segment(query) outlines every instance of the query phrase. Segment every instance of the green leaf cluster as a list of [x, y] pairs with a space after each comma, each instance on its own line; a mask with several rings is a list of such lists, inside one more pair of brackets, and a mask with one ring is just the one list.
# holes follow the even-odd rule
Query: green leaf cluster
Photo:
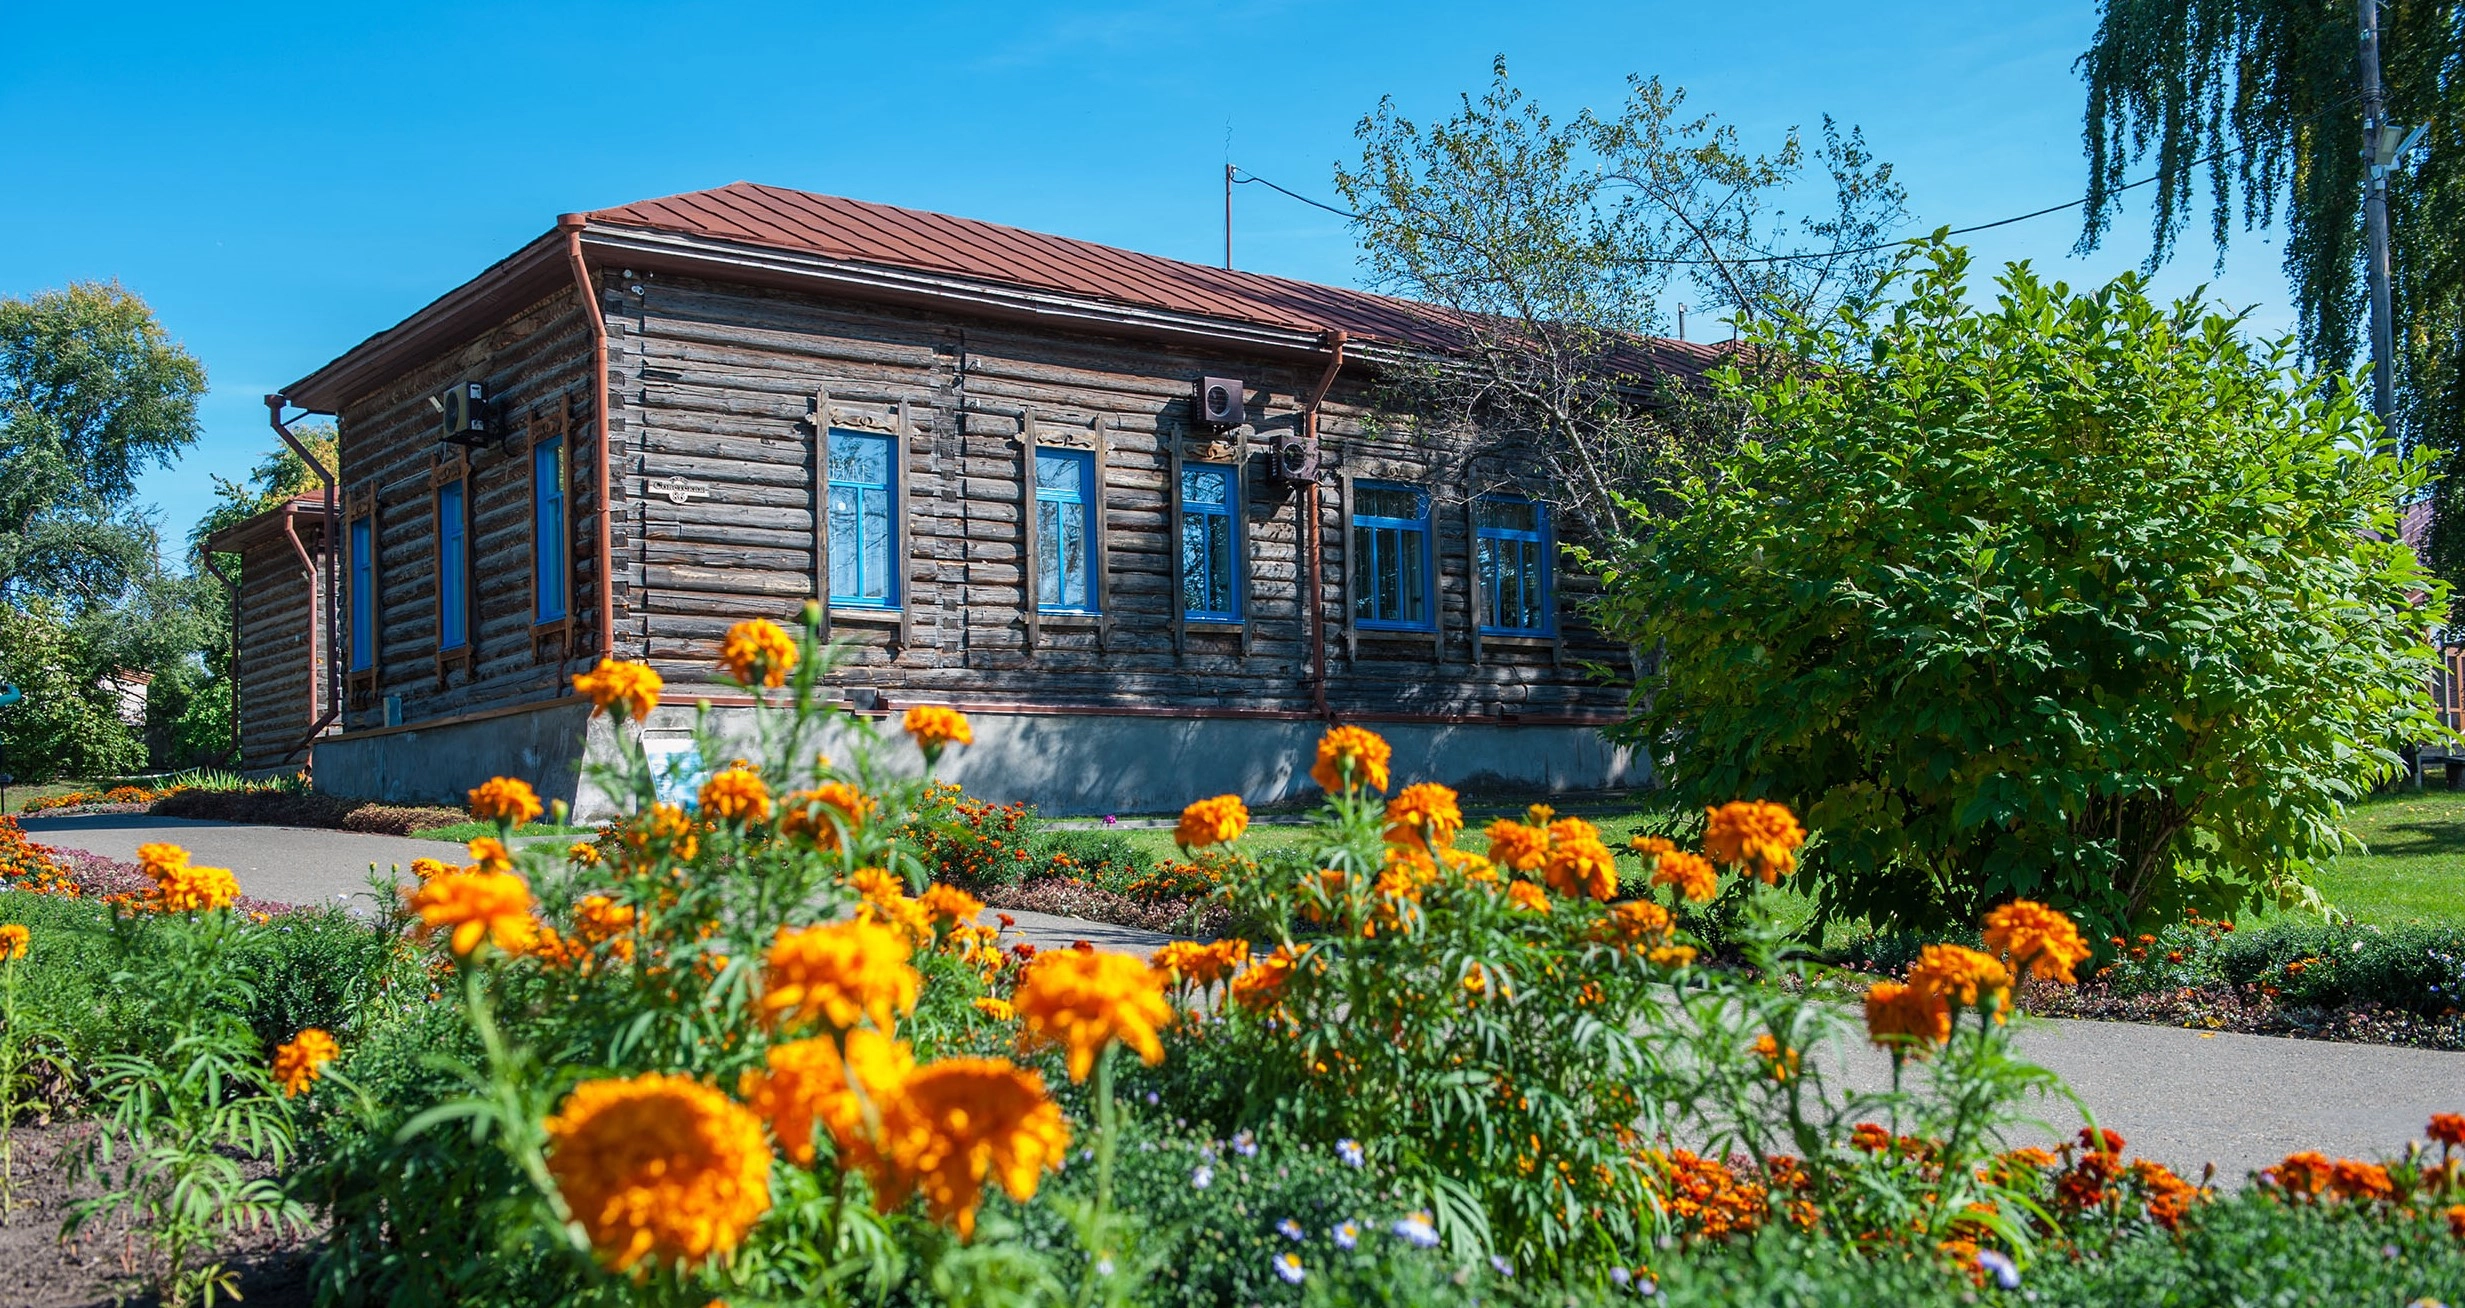
[[1793, 366], [1713, 380], [1749, 419], [1748, 440], [1601, 566], [1605, 627], [1658, 657], [1628, 730], [1683, 798], [1706, 804], [1746, 794], [1789, 802], [1821, 833], [1812, 882], [1823, 915], [1917, 928], [1972, 922], [1983, 907], [2021, 895], [2054, 903], [2113, 933], [2193, 907], [2218, 918], [2296, 889], [2307, 868], [2340, 848], [2343, 806], [2397, 768], [2399, 742], [2434, 737], [2427, 634], [2445, 619], [2447, 593], [2396, 540], [2398, 508], [2422, 492], [2429, 460], [2387, 451], [2344, 380], [2307, 378], [2195, 299], [2160, 305], [2133, 276], [2081, 293], [2013, 264], [1987, 304], [1970, 297], [1966, 253], [1939, 241], [1904, 260], [1876, 293], [1821, 322], [1782, 318], [1749, 334], [1751, 351]]

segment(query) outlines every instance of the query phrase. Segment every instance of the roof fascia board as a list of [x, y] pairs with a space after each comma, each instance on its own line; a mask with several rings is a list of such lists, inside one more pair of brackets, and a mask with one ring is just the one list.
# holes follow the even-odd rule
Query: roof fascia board
[[390, 380], [405, 359], [423, 359], [455, 347], [533, 301], [507, 302], [532, 293], [544, 294], [571, 281], [560, 232], [552, 230], [411, 314], [396, 325], [371, 336], [317, 370], [286, 387], [282, 393], [293, 405], [318, 413], [337, 413], [343, 404]]

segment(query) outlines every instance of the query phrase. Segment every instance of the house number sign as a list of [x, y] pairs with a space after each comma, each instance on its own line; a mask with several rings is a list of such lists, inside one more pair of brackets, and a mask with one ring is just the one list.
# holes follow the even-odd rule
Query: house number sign
[[681, 476], [672, 476], [647, 483], [647, 489], [652, 493], [665, 496], [671, 503], [682, 505], [697, 497], [708, 498], [711, 492], [710, 484], [691, 480]]

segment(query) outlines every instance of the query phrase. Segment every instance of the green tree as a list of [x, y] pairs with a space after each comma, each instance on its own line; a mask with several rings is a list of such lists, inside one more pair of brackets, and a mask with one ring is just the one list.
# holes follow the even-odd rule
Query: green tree
[[58, 599], [37, 596], [18, 604], [0, 604], [0, 680], [17, 684], [24, 694], [21, 702], [0, 710], [0, 747], [5, 747], [6, 769], [21, 783], [41, 782], [62, 776], [99, 777], [135, 772], [146, 765], [147, 751], [138, 731], [120, 719], [117, 698], [100, 684], [101, 673], [121, 665], [97, 642], [98, 626], [72, 618]]
[[[2168, 258], [2206, 189], [2209, 231], [2222, 256], [2235, 227], [2286, 226], [2284, 268], [2297, 306], [2301, 357], [2332, 371], [2344, 371], [2365, 348], [2362, 130], [2357, 9], [2352, 0], [2104, 0], [2094, 42], [2078, 63], [2087, 83], [2086, 144], [2091, 182], [2082, 250], [2098, 245], [2119, 209], [2127, 176], [2152, 157], [2162, 181], [2152, 187], [2151, 270]], [[2429, 562], [2453, 584], [2465, 580], [2465, 454], [2465, 239], [2465, 76], [2465, 20], [2454, 2], [2389, 0], [2380, 6], [2383, 80], [2391, 122], [2428, 125], [2424, 146], [2390, 175], [2397, 434], [2407, 447], [2429, 447], [2441, 460]]]
[[0, 604], [48, 594], [76, 604], [107, 602], [152, 554], [153, 534], [134, 507], [135, 477], [149, 465], [168, 466], [173, 456], [197, 438], [197, 401], [207, 387], [203, 368], [187, 351], [169, 338], [142, 299], [115, 284], [82, 283], [24, 298], [0, 298]]
[[2340, 847], [2343, 806], [2398, 766], [2394, 742], [2435, 732], [2425, 635], [2447, 598], [2393, 535], [2396, 507], [2424, 484], [2428, 460], [2385, 452], [2350, 388], [2291, 370], [2288, 344], [2257, 350], [2198, 300], [2154, 304], [2134, 276], [2082, 295], [2011, 265], [1988, 306], [1968, 298], [1966, 253], [1939, 242], [1829, 320], [1771, 319], [1748, 332], [1749, 345], [1795, 366], [1769, 379], [1730, 370], [1713, 381], [1749, 419], [1746, 443], [1681, 492], [1681, 508], [1601, 565], [1607, 629], [1660, 654], [1631, 727], [1681, 796], [1701, 803], [1755, 795], [1792, 803], [1822, 835], [1813, 886], [1825, 917], [1940, 927], [2018, 895], [2051, 901], [2113, 931], [2190, 907], [2230, 915], [2269, 895], [2302, 894], [2304, 872]]
[[[1446, 357], [1390, 365], [1391, 407], [1418, 420], [1479, 431], [1481, 457], [1526, 467], [1581, 524], [1596, 531], [1618, 526], [1617, 497], [1664, 484], [1729, 437], [1734, 421], [1674, 406], [1700, 361], [1637, 348], [1640, 338], [1667, 333], [1663, 304], [1673, 293], [1689, 297], [1700, 322], [1751, 321], [1774, 312], [1812, 313], [1868, 285], [1885, 260], [1871, 253], [1776, 259], [1772, 256], [1876, 246], [1902, 220], [1904, 195], [1854, 130], [1844, 133], [1827, 117], [1814, 158], [1793, 128], [1767, 154], [1746, 150], [1735, 128], [1687, 110], [1685, 91], [1635, 77], [1616, 112], [1555, 120], [1513, 85], [1500, 58], [1488, 89], [1439, 122], [1416, 124], [1387, 99], [1359, 123], [1360, 165], [1336, 171], [1336, 186], [1353, 208], [1367, 273], [1383, 289], [1446, 309], [1459, 338]], [[1783, 210], [1784, 198], [1820, 193], [1826, 207], [1803, 215]]]
[[[190, 553], [202, 555], [207, 539], [216, 532], [238, 524], [290, 498], [323, 490], [319, 475], [290, 447], [282, 444], [265, 454], [240, 481], [210, 474], [218, 501], [193, 527], [188, 538]], [[293, 434], [330, 470], [338, 467], [337, 430], [329, 423], [307, 423], [293, 427]]]

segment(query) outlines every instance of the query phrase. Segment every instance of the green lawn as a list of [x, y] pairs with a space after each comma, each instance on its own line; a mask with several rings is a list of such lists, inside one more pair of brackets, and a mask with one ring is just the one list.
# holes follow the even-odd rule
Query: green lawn
[[0, 807], [0, 812], [12, 814], [20, 812], [25, 804], [35, 799], [59, 795], [81, 790], [99, 789], [99, 783], [67, 779], [36, 785], [11, 785], [6, 789], [5, 807]]
[[2333, 905], [2360, 921], [2386, 925], [2412, 920], [2465, 922], [2465, 792], [2430, 791], [2374, 797], [2352, 810], [2348, 829], [2366, 845], [2366, 851], [2348, 854], [2325, 866], [2315, 878], [2316, 886]]
[[[453, 825], [423, 830], [415, 833], [418, 838], [443, 842], [462, 843], [484, 836], [496, 835], [496, 825], [492, 822], [467, 821]], [[512, 833], [516, 840], [534, 837], [587, 837], [595, 834], [595, 827], [533, 823], [518, 828]]]

